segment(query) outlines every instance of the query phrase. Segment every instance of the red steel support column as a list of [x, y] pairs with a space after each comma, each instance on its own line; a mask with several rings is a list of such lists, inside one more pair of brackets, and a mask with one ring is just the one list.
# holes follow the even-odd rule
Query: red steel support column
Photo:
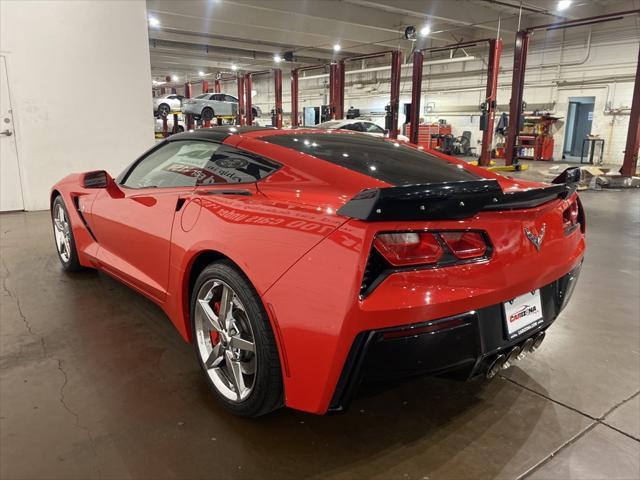
[[335, 97], [336, 109], [336, 119], [344, 119], [344, 103], [345, 71], [345, 64], [344, 60], [340, 60], [337, 65], [337, 81]]
[[165, 89], [166, 88], [162, 87], [160, 89], [160, 95], [164, 95], [165, 93]]
[[626, 145], [623, 165], [620, 171], [623, 176], [629, 177], [634, 176], [636, 172], [640, 147], [640, 50], [639, 55], [631, 110], [630, 115], [628, 133]]
[[245, 86], [246, 102], [245, 109], [246, 125], [253, 125], [252, 95], [252, 78], [251, 74], [245, 74]]
[[338, 81], [338, 68], [339, 68], [337, 63], [330, 63], [329, 82], [329, 100], [330, 116], [332, 120], [336, 118], [336, 89]]
[[[187, 130], [191, 130], [194, 129], [193, 115], [191, 114], [186, 114], [186, 124]], [[185, 91], [185, 95], [184, 93], [185, 98], [189, 99], [192, 98], [192, 85], [188, 82], [184, 84]]]
[[202, 80], [202, 93], [208, 93], [209, 88], [209, 84], [208, 80]]
[[237, 94], [238, 102], [237, 121], [236, 119], [237, 124], [241, 126], [245, 125], [245, 102], [244, 83], [244, 79], [241, 74], [237, 74]]
[[482, 136], [482, 143], [479, 161], [479, 166], [489, 166], [490, 164], [495, 115], [495, 111], [497, 100], [497, 89], [498, 83], [499, 65], [503, 44], [502, 39], [493, 39], [489, 41], [489, 51], [486, 92], [485, 96], [487, 121]]
[[299, 95], [298, 89], [299, 73], [297, 69], [291, 70], [291, 127], [298, 127], [299, 123], [298, 114], [299, 116], [298, 107], [298, 93]]
[[524, 84], [526, 67], [528, 47], [531, 32], [524, 30], [517, 32], [514, 50], [514, 61], [512, 81], [512, 92], [510, 102], [510, 107], [509, 122], [507, 138], [505, 149], [505, 165], [511, 165], [517, 162], [517, 156], [516, 145], [519, 133], [519, 124], [520, 118], [523, 112], [522, 108]]
[[400, 86], [401, 75], [402, 55], [399, 50], [395, 50], [392, 52], [391, 63], [390, 104], [391, 126], [389, 133], [389, 137], [393, 139], [397, 139], [399, 132], [398, 120], [399, 114]]
[[215, 79], [214, 82], [214, 93], [221, 93], [221, 86], [220, 81], [219, 79]]
[[274, 79], [275, 103], [275, 128], [282, 128], [283, 113], [282, 110], [282, 70], [277, 68], [273, 69]]
[[418, 144], [418, 130], [420, 114], [420, 104], [422, 77], [424, 54], [420, 51], [415, 51], [413, 55], [412, 78], [412, 96], [410, 114], [410, 142], [414, 144]]

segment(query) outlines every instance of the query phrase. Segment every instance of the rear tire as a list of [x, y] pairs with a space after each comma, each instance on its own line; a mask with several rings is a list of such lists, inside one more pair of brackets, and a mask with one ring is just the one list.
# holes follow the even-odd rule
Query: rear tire
[[71, 272], [75, 272], [83, 270], [78, 258], [76, 245], [67, 209], [61, 196], [59, 194], [54, 200], [51, 211], [54, 234], [58, 256], [64, 270]]
[[166, 117], [170, 114], [171, 110], [170, 106], [167, 104], [163, 103], [158, 106], [158, 116], [161, 118]]
[[208, 107], [206, 107], [202, 110], [201, 114], [201, 118], [206, 121], [207, 120], [212, 120], [214, 116], [214, 112], [212, 108]]
[[283, 405], [283, 388], [280, 362], [275, 340], [266, 311], [258, 294], [245, 276], [227, 260], [209, 264], [198, 276], [191, 294], [190, 312], [192, 335], [195, 353], [208, 385], [223, 407], [236, 415], [246, 417], [256, 417], [269, 413]]

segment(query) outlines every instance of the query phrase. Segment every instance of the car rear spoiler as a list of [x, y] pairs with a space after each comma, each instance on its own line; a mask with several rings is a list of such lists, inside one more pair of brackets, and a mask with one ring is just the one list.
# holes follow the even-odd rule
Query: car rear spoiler
[[551, 186], [504, 193], [497, 181], [492, 179], [415, 185], [369, 189], [361, 191], [336, 212], [341, 215], [366, 221], [398, 221], [460, 219], [470, 217], [481, 211], [511, 210], [518, 209], [533, 208], [558, 198], [565, 198], [575, 191], [580, 172], [578, 167], [570, 167], [554, 180]]

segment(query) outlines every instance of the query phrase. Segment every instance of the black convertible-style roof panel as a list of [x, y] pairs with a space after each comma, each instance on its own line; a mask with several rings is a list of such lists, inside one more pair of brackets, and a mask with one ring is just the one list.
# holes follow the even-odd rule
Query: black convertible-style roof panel
[[205, 128], [176, 134], [169, 136], [166, 140], [170, 142], [174, 141], [194, 139], [207, 140], [218, 142], [222, 142], [231, 135], [263, 130], [276, 130], [272, 127], [252, 126], [223, 126], [217, 127]]

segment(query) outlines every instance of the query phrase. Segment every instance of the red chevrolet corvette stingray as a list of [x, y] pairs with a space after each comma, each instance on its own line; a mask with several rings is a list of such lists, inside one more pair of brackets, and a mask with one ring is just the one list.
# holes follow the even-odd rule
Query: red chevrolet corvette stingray
[[314, 413], [344, 410], [361, 382], [419, 374], [450, 374], [465, 378], [492, 376], [541, 344], [546, 330], [565, 306], [575, 286], [585, 249], [585, 216], [575, 190], [576, 170], [568, 169], [552, 185], [509, 179], [447, 156], [386, 140], [349, 132], [232, 127], [200, 130], [171, 136], [141, 156], [114, 180], [104, 170], [70, 175], [54, 186], [51, 195], [51, 210], [58, 255], [66, 271], [97, 267], [160, 304], [185, 340], [192, 342], [209, 387], [226, 408], [239, 415], [258, 416], [284, 405]]

